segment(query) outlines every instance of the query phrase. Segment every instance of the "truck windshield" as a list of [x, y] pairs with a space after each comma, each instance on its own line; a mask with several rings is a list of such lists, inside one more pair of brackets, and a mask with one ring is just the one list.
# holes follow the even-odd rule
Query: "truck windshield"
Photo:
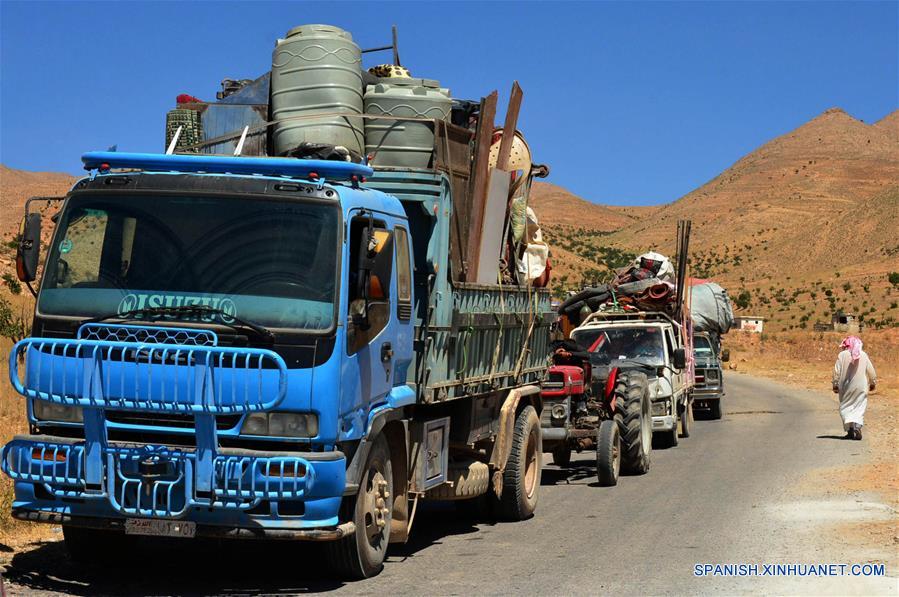
[[711, 344], [708, 338], [704, 336], [694, 336], [694, 355], [696, 358], [707, 359], [712, 359], [714, 355]]
[[126, 196], [76, 196], [69, 199], [48, 257], [38, 310], [45, 315], [100, 317], [151, 308], [202, 305], [209, 307], [207, 314], [166, 315], [170, 319], [233, 323], [231, 315], [281, 330], [326, 331], [334, 324], [339, 231], [337, 206], [323, 203], [220, 196], [208, 197], [135, 194]]
[[659, 328], [642, 328], [622, 328], [588, 329], [574, 332], [573, 337], [578, 344], [588, 350], [593, 364], [604, 366], [618, 366], [623, 361], [629, 361], [638, 362], [655, 367], [663, 366], [665, 362], [662, 334]]

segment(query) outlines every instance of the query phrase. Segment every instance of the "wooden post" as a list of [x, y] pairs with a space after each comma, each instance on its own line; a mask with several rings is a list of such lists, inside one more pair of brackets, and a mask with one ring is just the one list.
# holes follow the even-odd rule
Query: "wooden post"
[[497, 168], [501, 170], [508, 171], [508, 164], [517, 126], [517, 122], [523, 95], [523, 93], [517, 81], [514, 81], [510, 95], [509, 103], [506, 114], [503, 129], [503, 133], [498, 153]]
[[477, 279], [480, 246], [490, 173], [488, 165], [490, 148], [492, 139], [498, 92], [494, 91], [482, 100], [475, 142], [475, 154], [471, 187], [471, 213], [465, 257], [465, 280], [470, 283]]

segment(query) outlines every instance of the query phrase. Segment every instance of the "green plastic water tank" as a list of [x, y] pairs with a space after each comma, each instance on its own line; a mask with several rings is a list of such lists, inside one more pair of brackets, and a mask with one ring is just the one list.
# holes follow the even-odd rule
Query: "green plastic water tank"
[[[290, 30], [285, 38], [277, 41], [272, 60], [271, 109], [273, 119], [278, 122], [273, 129], [273, 146], [276, 155], [282, 155], [304, 142], [340, 145], [358, 153], [362, 152], [364, 137], [362, 119], [354, 116], [363, 113], [363, 91], [360, 48], [353, 42], [351, 33], [330, 25], [303, 25]], [[347, 114], [315, 118], [290, 119], [296, 117], [330, 113]]]
[[[374, 156], [372, 164], [379, 166], [429, 168], [434, 146], [434, 123], [424, 122], [367, 118], [365, 122], [365, 153]], [[386, 115], [398, 117], [415, 117], [448, 121], [450, 116], [452, 103], [449, 90], [440, 88], [438, 81], [410, 78], [389, 78], [378, 84], [367, 87], [364, 99], [365, 113], [369, 115]]]

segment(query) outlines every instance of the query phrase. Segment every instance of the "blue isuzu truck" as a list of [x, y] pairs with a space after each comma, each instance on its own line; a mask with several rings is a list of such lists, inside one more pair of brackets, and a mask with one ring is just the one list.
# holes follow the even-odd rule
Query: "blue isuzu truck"
[[[15, 481], [14, 517], [62, 525], [67, 547], [74, 558], [92, 559], [140, 535], [321, 541], [340, 576], [364, 578], [380, 572], [388, 544], [407, 540], [419, 499], [489, 499], [503, 519], [524, 519], [534, 513], [540, 481], [540, 383], [549, 350], [550, 304], [548, 292], [526, 285], [465, 283], [467, 221], [475, 160], [471, 132], [440, 122], [434, 168], [374, 168], [357, 163], [285, 158], [95, 152], [82, 157], [89, 176], [77, 182], [64, 199], [43, 264], [31, 336], [16, 344], [9, 359], [11, 384], [25, 399], [30, 430], [3, 447], [2, 470]], [[26, 213], [17, 260], [19, 276], [28, 283], [37, 279], [41, 216]]]

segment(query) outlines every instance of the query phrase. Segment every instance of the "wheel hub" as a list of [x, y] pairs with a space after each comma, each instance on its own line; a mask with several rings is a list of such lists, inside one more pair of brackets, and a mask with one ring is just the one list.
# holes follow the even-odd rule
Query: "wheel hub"
[[387, 523], [389, 514], [388, 501], [390, 494], [387, 481], [380, 472], [376, 472], [373, 476], [372, 481], [371, 498], [371, 514], [375, 525], [379, 531], [384, 529]]

